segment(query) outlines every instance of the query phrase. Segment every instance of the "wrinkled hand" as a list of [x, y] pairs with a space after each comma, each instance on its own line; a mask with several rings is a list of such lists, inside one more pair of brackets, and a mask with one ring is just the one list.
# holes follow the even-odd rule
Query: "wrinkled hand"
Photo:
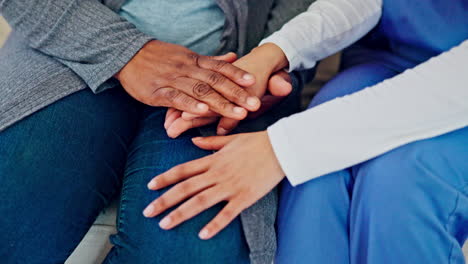
[[[251, 73], [256, 76], [256, 83], [244, 89], [250, 93], [260, 98], [262, 103], [260, 109], [250, 114], [249, 117], [254, 118], [262, 114], [279, 102], [292, 91], [291, 79], [287, 73], [281, 70], [277, 71], [285, 66], [287, 61], [285, 56], [277, 46], [266, 44], [257, 49], [232, 64]], [[215, 122], [219, 119], [220, 115], [211, 111], [201, 115], [193, 114], [173, 109], [169, 109], [166, 115], [165, 127], [169, 136], [173, 138], [177, 137], [181, 134], [189, 129], [206, 125]], [[226, 135], [238, 125], [239, 121], [225, 116], [220, 119], [217, 130], [217, 135]]]
[[160, 227], [164, 229], [170, 229], [195, 216], [218, 203], [225, 201], [228, 203], [214, 219], [203, 228], [199, 234], [200, 239], [210, 239], [225, 227], [245, 209], [249, 207], [273, 189], [285, 176], [274, 153], [266, 131], [261, 132], [218, 137], [198, 138], [193, 139], [194, 144], [203, 149], [219, 151], [209, 156], [177, 166], [151, 180], [148, 185], [149, 190], [157, 190], [175, 184], [174, 186], [157, 199], [147, 206], [143, 213], [147, 217], [154, 217], [182, 202], [182, 204], [160, 221]]
[[[203, 126], [214, 123], [220, 119], [219, 115], [215, 114], [211, 116], [202, 116], [190, 114], [173, 108], [169, 108], [166, 114], [166, 120], [164, 126], [169, 137], [175, 138], [190, 129]], [[290, 78], [289, 74], [283, 71], [280, 71], [271, 76], [268, 82], [268, 86], [267, 93], [261, 97], [261, 107], [256, 112], [250, 112], [247, 118], [254, 119], [261, 115], [283, 100], [292, 90], [291, 78]], [[238, 125], [239, 120], [227, 118], [222, 118], [218, 125], [217, 132], [218, 135], [226, 135]]]
[[217, 58], [200, 55], [182, 46], [154, 40], [147, 43], [115, 76], [119, 80], [126, 91], [134, 98], [148, 105], [171, 107], [194, 114], [203, 114], [211, 110], [221, 115], [236, 119], [243, 119], [247, 114], [247, 110], [254, 111], [260, 107], [260, 100], [241, 87], [247, 87], [255, 83], [255, 76], [225, 61], [231, 61], [236, 59], [235, 54], [231, 53]]

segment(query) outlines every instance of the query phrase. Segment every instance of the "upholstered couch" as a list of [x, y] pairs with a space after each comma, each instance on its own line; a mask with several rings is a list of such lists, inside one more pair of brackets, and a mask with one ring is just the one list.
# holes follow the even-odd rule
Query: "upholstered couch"
[[[66, 262], [66, 264], [93, 264], [101, 263], [111, 248], [112, 246], [109, 241], [109, 236], [116, 232], [115, 225], [118, 205], [116, 201], [108, 208], [102, 212], [80, 244], [75, 250]], [[315, 81], [304, 90], [304, 104], [306, 104], [315, 91], [336, 72], [339, 56], [335, 56], [321, 64]], [[4, 20], [0, 17], [0, 46], [2, 45], [9, 31], [8, 27]], [[468, 247], [466, 244], [464, 249], [466, 257], [468, 254]]]

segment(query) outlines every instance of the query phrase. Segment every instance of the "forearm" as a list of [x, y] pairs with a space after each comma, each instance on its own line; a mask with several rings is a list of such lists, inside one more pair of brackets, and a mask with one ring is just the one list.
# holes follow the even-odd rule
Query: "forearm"
[[302, 113], [283, 119], [268, 129], [269, 136], [277, 157], [290, 182], [295, 185], [332, 172], [352, 166], [377, 156], [397, 147], [411, 142], [437, 136], [464, 127], [468, 125], [468, 90], [466, 84], [468, 80], [467, 68], [468, 54], [468, 40], [459, 46], [391, 79], [357, 93], [325, 103]]
[[0, 11], [5, 18], [15, 31], [22, 35], [27, 43], [32, 47], [58, 60], [72, 69], [94, 90], [98, 90], [100, 85], [110, 78], [131, 59], [136, 52], [151, 38], [138, 31], [132, 24], [124, 20], [114, 12], [96, 0], [0, 0]]

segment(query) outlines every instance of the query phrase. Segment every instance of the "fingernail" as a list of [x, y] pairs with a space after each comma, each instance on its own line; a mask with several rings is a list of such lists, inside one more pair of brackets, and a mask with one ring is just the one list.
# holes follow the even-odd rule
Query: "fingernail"
[[248, 74], [244, 74], [242, 78], [245, 80], [249, 81], [254, 79], [254, 76], [251, 74], [246, 73]]
[[253, 107], [257, 106], [258, 102], [259, 101], [257, 97], [248, 97], [247, 99], [247, 103], [248, 105]]
[[170, 217], [166, 217], [164, 218], [160, 221], [159, 226], [163, 229], [167, 229], [169, 226], [171, 222], [171, 221]]
[[194, 119], [198, 117], [198, 115], [196, 115], [189, 113], [185, 112], [182, 114], [182, 118], [185, 120], [189, 121]]
[[197, 105], [197, 109], [199, 109], [201, 111], [207, 111], [209, 109], [208, 105], [207, 105], [203, 103], [198, 103]]
[[233, 110], [234, 113], [239, 114], [243, 114], [246, 110], [244, 108], [240, 107], [234, 107]]
[[209, 234], [209, 232], [205, 229], [203, 230], [199, 233], [199, 238], [204, 240], [208, 238]]
[[225, 135], [229, 132], [225, 129], [223, 128], [218, 128], [217, 130], [217, 134], [220, 135], [224, 136]]
[[204, 138], [200, 137], [196, 137], [192, 138], [192, 141], [200, 141]]
[[153, 205], [152, 204], [148, 206], [147, 206], [145, 210], [143, 211], [143, 215], [146, 217], [150, 217], [150, 215], [154, 212], [154, 208], [155, 209]]
[[152, 180], [148, 183], [147, 187], [149, 187], [147, 188], [151, 190], [156, 188], [157, 186], [157, 182], [156, 180]]

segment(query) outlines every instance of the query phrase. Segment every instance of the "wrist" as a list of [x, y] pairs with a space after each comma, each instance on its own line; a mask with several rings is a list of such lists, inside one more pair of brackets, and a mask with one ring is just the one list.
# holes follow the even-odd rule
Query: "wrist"
[[273, 43], [266, 43], [253, 49], [251, 53], [266, 62], [269, 62], [264, 64], [268, 66], [271, 73], [275, 72], [287, 67], [289, 63], [285, 54], [280, 47]]
[[282, 180], [286, 175], [280, 164], [279, 160], [274, 151], [272, 143], [267, 131], [265, 130], [260, 132], [259, 132], [261, 136], [267, 143], [268, 148], [270, 153], [271, 160], [274, 165], [276, 173], [277, 171], [278, 173], [278, 175]]
[[154, 46], [164, 44], [162, 43], [165, 43], [158, 40], [154, 40], [154, 39], [145, 43], [140, 49], [137, 53], [135, 53], [133, 57], [116, 73], [115, 73], [113, 77], [117, 79], [117, 80], [121, 82], [123, 77], [124, 79], [125, 77], [125, 71], [129, 71], [128, 69], [135, 65], [135, 61], [139, 59], [140, 57], [144, 57], [144, 53], [149, 49], [154, 49]]

